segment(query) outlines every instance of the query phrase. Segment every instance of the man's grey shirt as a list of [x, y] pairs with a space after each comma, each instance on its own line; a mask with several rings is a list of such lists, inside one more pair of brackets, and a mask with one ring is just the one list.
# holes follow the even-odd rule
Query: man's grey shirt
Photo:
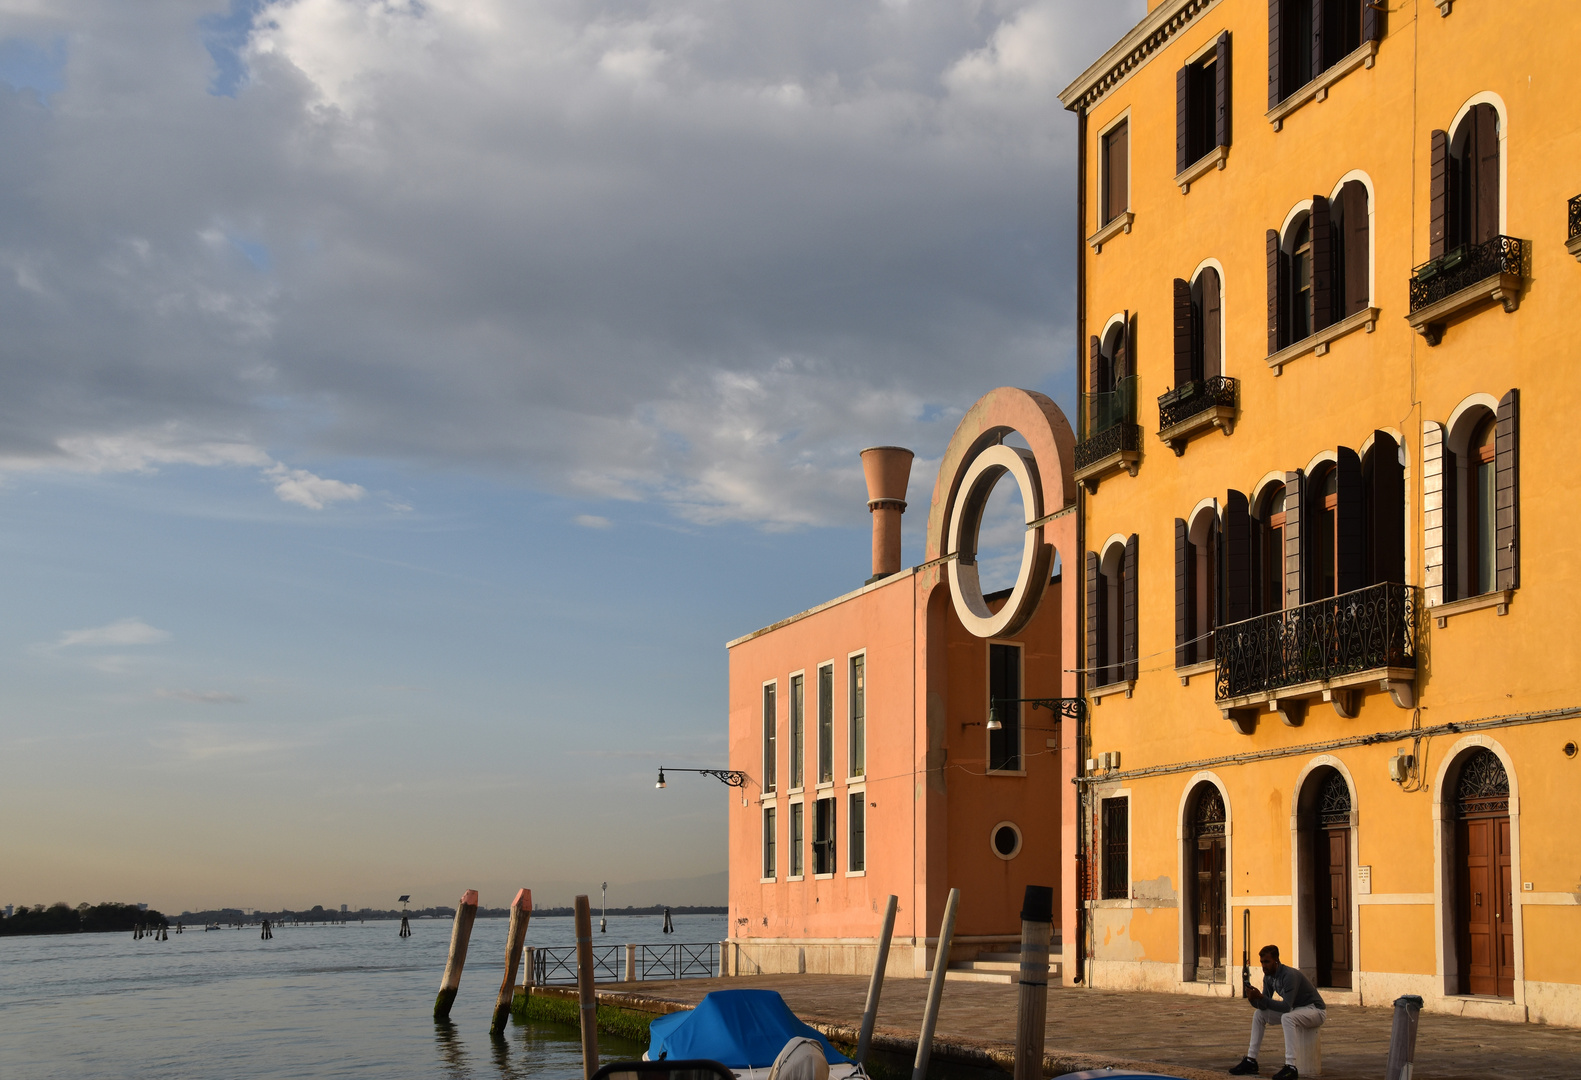
[[1263, 984], [1263, 1009], [1281, 1013], [1308, 1006], [1314, 1006], [1322, 1011], [1327, 1009], [1322, 998], [1307, 978], [1298, 970], [1281, 964], [1272, 974], [1266, 975]]

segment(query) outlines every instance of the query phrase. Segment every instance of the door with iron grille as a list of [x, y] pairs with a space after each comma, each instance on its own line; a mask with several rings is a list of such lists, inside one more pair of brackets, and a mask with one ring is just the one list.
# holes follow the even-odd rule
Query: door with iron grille
[[1196, 980], [1222, 982], [1225, 976], [1226, 939], [1225, 934], [1225, 808], [1220, 792], [1210, 784], [1198, 797], [1193, 820], [1193, 846], [1196, 858], [1195, 912], [1196, 916]]
[[1508, 778], [1502, 762], [1493, 752], [1482, 747], [1468, 755], [1462, 766], [1455, 793], [1457, 945], [1462, 993], [1513, 998], [1514, 967], [1513, 912]]
[[1332, 770], [1323, 782], [1319, 793], [1318, 822], [1312, 836], [1315, 848], [1312, 866], [1315, 880], [1313, 917], [1316, 921], [1314, 937], [1317, 955], [1317, 982], [1320, 986], [1347, 989], [1352, 987], [1351, 954], [1350, 830], [1351, 806], [1349, 786], [1341, 773]]

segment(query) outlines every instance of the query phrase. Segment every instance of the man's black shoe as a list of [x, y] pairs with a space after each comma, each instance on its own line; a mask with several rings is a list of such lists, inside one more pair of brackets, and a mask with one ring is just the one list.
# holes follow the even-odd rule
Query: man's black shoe
[[1272, 1076], [1272, 1080], [1298, 1080], [1299, 1074], [1297, 1068], [1293, 1065], [1287, 1064]]
[[1239, 1063], [1228, 1070], [1229, 1075], [1242, 1076], [1254, 1076], [1258, 1074], [1259, 1068], [1257, 1060], [1249, 1057], [1244, 1057]]

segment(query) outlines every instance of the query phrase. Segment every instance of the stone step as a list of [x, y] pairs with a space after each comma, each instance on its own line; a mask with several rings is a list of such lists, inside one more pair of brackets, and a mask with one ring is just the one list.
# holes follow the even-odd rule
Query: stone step
[[[975, 961], [954, 963], [947, 968], [945, 974], [947, 981], [968, 981], [1013, 984], [1019, 980], [1019, 959], [1013, 961], [980, 959]], [[1050, 961], [1050, 976], [1055, 979], [1060, 976], [1060, 961]]]
[[1017, 980], [1016, 975], [998, 972], [979, 971], [953, 966], [946, 970], [945, 975], [946, 981], [975, 982], [984, 982], [1004, 984], [1014, 984]]

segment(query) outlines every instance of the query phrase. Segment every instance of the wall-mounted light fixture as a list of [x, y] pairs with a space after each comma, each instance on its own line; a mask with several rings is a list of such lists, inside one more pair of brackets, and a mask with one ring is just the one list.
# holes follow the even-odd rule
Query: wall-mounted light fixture
[[1415, 767], [1415, 757], [1401, 749], [1389, 761], [1389, 776], [1392, 781], [1403, 785], [1411, 776]]

